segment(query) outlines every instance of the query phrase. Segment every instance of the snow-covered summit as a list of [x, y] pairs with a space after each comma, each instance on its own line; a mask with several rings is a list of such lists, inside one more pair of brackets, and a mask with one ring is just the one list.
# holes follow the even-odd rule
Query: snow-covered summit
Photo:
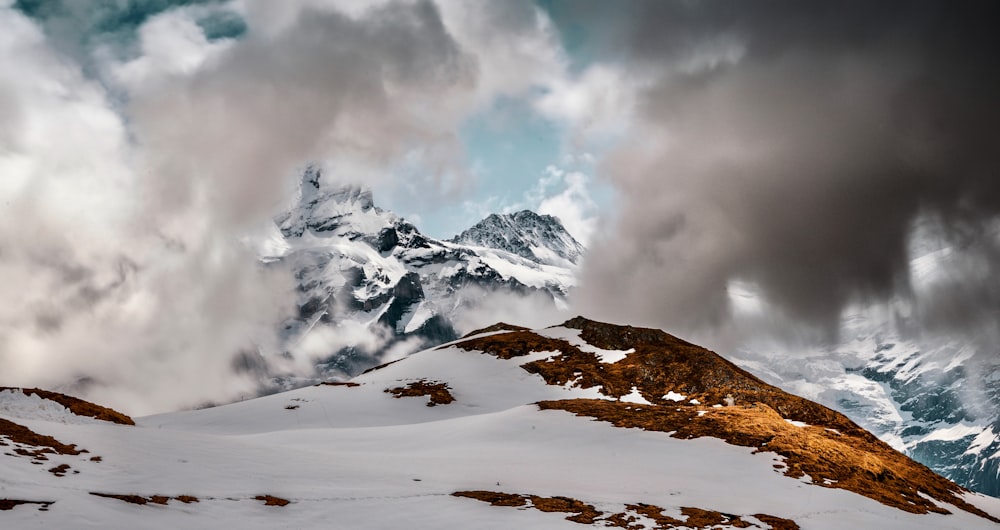
[[541, 215], [529, 210], [524, 210], [515, 213], [507, 214], [492, 214], [475, 225], [448, 241], [455, 243], [500, 249], [533, 261], [544, 264], [568, 267], [578, 264], [586, 249], [567, 231], [558, 218], [548, 215]]
[[[455, 322], [460, 315], [483, 304], [489, 294], [498, 292], [521, 296], [531, 295], [555, 308], [565, 304], [565, 297], [576, 282], [574, 264], [583, 250], [554, 218], [527, 213], [517, 215], [519, 229], [536, 253], [531, 259], [503, 248], [443, 241], [425, 235], [402, 217], [375, 206], [372, 190], [359, 186], [330, 184], [320, 167], [308, 167], [303, 173], [297, 202], [275, 219], [276, 230], [272, 231], [259, 257], [271, 266], [290, 268], [298, 284], [298, 314], [282, 326], [283, 354], [318, 362], [319, 374], [349, 376], [382, 362], [395, 345], [407, 343], [409, 350], [457, 339], [460, 326]], [[287, 388], [303, 381], [281, 383]]]

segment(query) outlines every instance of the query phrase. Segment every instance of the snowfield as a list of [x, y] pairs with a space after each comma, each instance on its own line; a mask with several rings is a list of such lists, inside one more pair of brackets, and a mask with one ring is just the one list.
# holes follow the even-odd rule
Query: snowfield
[[[543, 361], [559, 352], [544, 352], [508, 359], [450, 346], [417, 354], [355, 378], [352, 385], [320, 385], [209, 409], [138, 418], [135, 427], [92, 421], [76, 421], [42, 400], [12, 392], [0, 392], [0, 417], [90, 452], [77, 455], [52, 455], [41, 465], [0, 446], [0, 499], [52, 502], [47, 506], [27, 504], [0, 513], [1, 528], [285, 528], [546, 529], [591, 527], [565, 519], [574, 514], [504, 506], [451, 495], [461, 491], [484, 491], [576, 499], [606, 513], [626, 511], [626, 505], [651, 504], [678, 518], [685, 506], [737, 515], [761, 528], [771, 527], [753, 514], [765, 514], [791, 520], [804, 529], [882, 528], [972, 529], [997, 527], [993, 522], [945, 504], [951, 515], [907, 513], [846, 490], [822, 487], [781, 473], [782, 457], [707, 437], [683, 440], [662, 433], [615, 426], [557, 410], [540, 410], [535, 401], [598, 397], [594, 390], [548, 384], [520, 367], [527, 361]], [[418, 383], [444, 385], [454, 402], [428, 407], [428, 396], [396, 397], [389, 391]], [[135, 504], [92, 494], [195, 496], [199, 501]], [[1000, 500], [969, 493], [963, 498], [995, 516], [1000, 515]], [[267, 495], [290, 501], [286, 506], [267, 506], [255, 497]], [[67, 463], [71, 471], [60, 477], [46, 470]], [[573, 336], [569, 329], [549, 329], [548, 335]], [[646, 403], [633, 386], [629, 399]]]

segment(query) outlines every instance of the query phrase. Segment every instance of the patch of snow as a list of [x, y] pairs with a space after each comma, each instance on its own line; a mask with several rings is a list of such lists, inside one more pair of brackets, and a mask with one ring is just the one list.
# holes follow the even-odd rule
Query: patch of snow
[[984, 431], [984, 427], [959, 423], [947, 428], [943, 428], [937, 429], [919, 440], [920, 442], [937, 441], [952, 441], [975, 435], [981, 435]]
[[668, 391], [668, 393], [663, 396], [662, 399], [669, 400], [676, 402], [680, 402], [686, 400], [687, 396], [672, 391]]
[[984, 430], [975, 437], [973, 441], [963, 455], [970, 454], [980, 454], [985, 448], [999, 440], [992, 428]]
[[633, 386], [629, 394], [624, 395], [620, 399], [620, 401], [640, 404], [647, 405], [653, 405], [649, 401], [644, 398], [635, 386]]
[[415, 331], [436, 314], [431, 305], [425, 302], [420, 302], [408, 311], [400, 321], [403, 333], [410, 333]]
[[800, 428], [810, 426], [807, 423], [800, 421], [788, 419], [785, 419], [786, 422], [790, 424]]
[[582, 339], [581, 335], [582, 330], [575, 329], [557, 326], [534, 331], [539, 335], [550, 338], [564, 340], [584, 352], [593, 353], [598, 359], [602, 363], [612, 364], [622, 360], [629, 354], [635, 352], [634, 347], [627, 350], [608, 350], [596, 347]]
[[64, 406], [54, 401], [41, 398], [37, 394], [27, 395], [18, 390], [0, 391], [0, 416], [18, 419], [41, 420], [66, 424], [99, 424], [108, 422], [89, 417], [76, 415]]

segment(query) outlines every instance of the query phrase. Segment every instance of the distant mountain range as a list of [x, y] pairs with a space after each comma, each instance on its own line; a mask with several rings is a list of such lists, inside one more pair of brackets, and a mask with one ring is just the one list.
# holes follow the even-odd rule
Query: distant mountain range
[[878, 311], [858, 310], [844, 318], [841, 344], [791, 353], [742, 350], [732, 353], [735, 362], [756, 372], [770, 382], [841, 411], [900, 450], [945, 476], [976, 491], [1000, 497], [1000, 365], [976, 352], [970, 345], [953, 339], [918, 338], [904, 336]]
[[578, 317], [554, 327], [532, 330], [498, 323], [461, 339], [375, 368], [348, 381], [330, 382], [219, 407], [133, 419], [100, 406], [38, 389], [0, 389], [0, 519], [6, 527], [97, 528], [384, 528], [568, 529], [584, 527], [637, 529], [728, 528], [783, 530], [822, 528], [945, 529], [995, 528], [1000, 522], [1000, 500], [969, 492], [903, 455], [838, 412], [768, 384], [712, 352], [658, 330], [606, 324]]

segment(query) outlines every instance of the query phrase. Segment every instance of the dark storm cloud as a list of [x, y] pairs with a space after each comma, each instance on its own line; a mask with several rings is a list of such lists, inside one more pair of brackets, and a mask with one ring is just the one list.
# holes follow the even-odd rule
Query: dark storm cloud
[[[995, 159], [1000, 150], [1000, 105], [995, 104], [1000, 88], [998, 10], [993, 3], [891, 2], [635, 2], [622, 5], [623, 31], [607, 40], [618, 45], [605, 54], [625, 57], [633, 74], [652, 80], [639, 91], [638, 127], [602, 167], [622, 193], [617, 231], [596, 242], [583, 283], [582, 303], [604, 314], [677, 328], [692, 328], [724, 322], [728, 318], [727, 283], [735, 279], [756, 284], [767, 299], [795, 320], [832, 330], [845, 303], [913, 296], [908, 253], [911, 232], [917, 219], [932, 219], [948, 241], [964, 233], [977, 243], [955, 250], [965, 256], [949, 264], [956, 277], [935, 287], [933, 299], [953, 301], [947, 306], [921, 312], [931, 322], [963, 323], [970, 316], [997, 312], [999, 283], [981, 268], [996, 269], [996, 238], [983, 236], [1000, 213], [1000, 183]], [[583, 9], [574, 23], [594, 22]], [[976, 274], [960, 273], [977, 262]]]

